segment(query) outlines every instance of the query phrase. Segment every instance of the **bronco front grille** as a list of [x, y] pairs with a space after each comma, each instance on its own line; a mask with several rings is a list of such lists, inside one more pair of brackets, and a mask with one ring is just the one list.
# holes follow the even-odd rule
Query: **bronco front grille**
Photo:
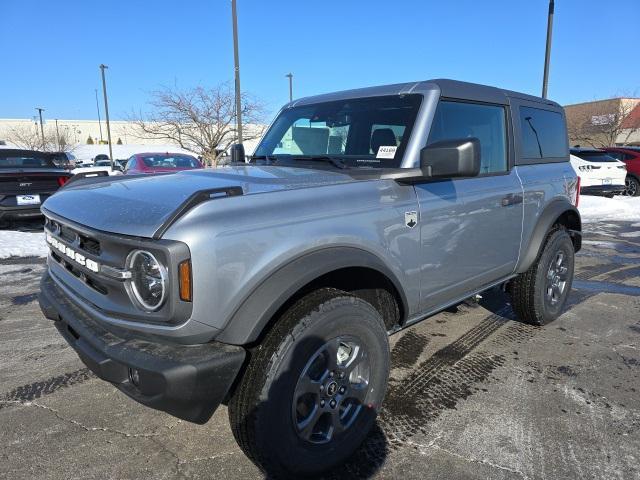
[[86, 235], [80, 233], [71, 227], [63, 224], [47, 217], [44, 228], [52, 234], [58, 236], [69, 243], [76, 244], [79, 249], [91, 255], [99, 256], [101, 253], [101, 246], [99, 241]]
[[89, 276], [72, 263], [68, 261], [56, 252], [51, 251], [51, 257], [63, 267], [72, 274], [83, 282], [88, 286], [99, 293], [103, 295], [107, 295], [108, 291], [107, 287], [100, 282], [93, 278]]

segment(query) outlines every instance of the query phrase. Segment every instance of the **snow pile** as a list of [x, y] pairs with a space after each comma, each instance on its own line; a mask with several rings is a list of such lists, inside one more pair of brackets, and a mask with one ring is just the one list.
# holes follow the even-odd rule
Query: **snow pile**
[[32, 256], [41, 257], [46, 257], [48, 250], [43, 232], [21, 232], [5, 230], [0, 230], [0, 259], [12, 257], [28, 257]]
[[640, 221], [640, 197], [633, 197], [617, 196], [610, 199], [605, 197], [580, 195], [579, 208], [583, 223], [591, 223], [601, 221]]

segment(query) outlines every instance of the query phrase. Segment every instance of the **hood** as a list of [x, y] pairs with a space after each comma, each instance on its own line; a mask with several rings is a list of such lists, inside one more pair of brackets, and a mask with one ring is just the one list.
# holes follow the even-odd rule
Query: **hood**
[[199, 190], [238, 186], [242, 188], [244, 195], [248, 195], [350, 182], [354, 181], [352, 177], [338, 172], [314, 169], [270, 166], [249, 166], [245, 167], [220, 167], [216, 169], [189, 170], [167, 175], [103, 177], [99, 182], [81, 185], [70, 185], [49, 198], [43, 205], [43, 209], [84, 226], [108, 232], [150, 238], [154, 233], [186, 199]]

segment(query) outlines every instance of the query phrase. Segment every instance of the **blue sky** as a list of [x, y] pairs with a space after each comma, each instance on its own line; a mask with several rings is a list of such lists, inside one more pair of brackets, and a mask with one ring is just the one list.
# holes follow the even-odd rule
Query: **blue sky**
[[[289, 98], [286, 72], [294, 72], [294, 97], [372, 85], [444, 77], [488, 84], [540, 95], [546, 28], [547, 0], [400, 0], [390, 1], [368, 0], [238, 0], [242, 87], [264, 101], [270, 114]], [[149, 92], [163, 85], [191, 86], [212, 85], [233, 79], [230, 0], [137, 1], [113, 0], [103, 3], [73, 0], [2, 0], [2, 4], [0, 100], [0, 118], [28, 118], [35, 114], [34, 106], [44, 106], [46, 118], [88, 119], [96, 117], [94, 89], [101, 88], [98, 64], [107, 63], [111, 118], [122, 118], [133, 110], [144, 109]], [[639, 29], [640, 0], [556, 0], [556, 7], [549, 96], [563, 105], [622, 93], [640, 95]]]

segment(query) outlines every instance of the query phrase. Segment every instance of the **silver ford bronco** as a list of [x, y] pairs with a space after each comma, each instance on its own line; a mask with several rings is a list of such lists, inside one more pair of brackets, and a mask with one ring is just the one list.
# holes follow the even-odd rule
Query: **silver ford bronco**
[[233, 149], [238, 162], [222, 168], [146, 176], [105, 177], [73, 181], [43, 204], [50, 255], [39, 298], [42, 310], [93, 372], [138, 402], [194, 423], [205, 423], [220, 404], [227, 404], [232, 431], [241, 448], [263, 471], [275, 476], [315, 475], [342, 462], [356, 450], [370, 430], [384, 398], [390, 365], [388, 335], [494, 286], [505, 286], [518, 320], [540, 326], [560, 316], [572, 286], [575, 254], [581, 247], [581, 219], [577, 210], [579, 180], [570, 165], [564, 112], [558, 104], [541, 98], [490, 87], [448, 80], [433, 80], [339, 92], [296, 100], [283, 107], [248, 161], [239, 146]]

